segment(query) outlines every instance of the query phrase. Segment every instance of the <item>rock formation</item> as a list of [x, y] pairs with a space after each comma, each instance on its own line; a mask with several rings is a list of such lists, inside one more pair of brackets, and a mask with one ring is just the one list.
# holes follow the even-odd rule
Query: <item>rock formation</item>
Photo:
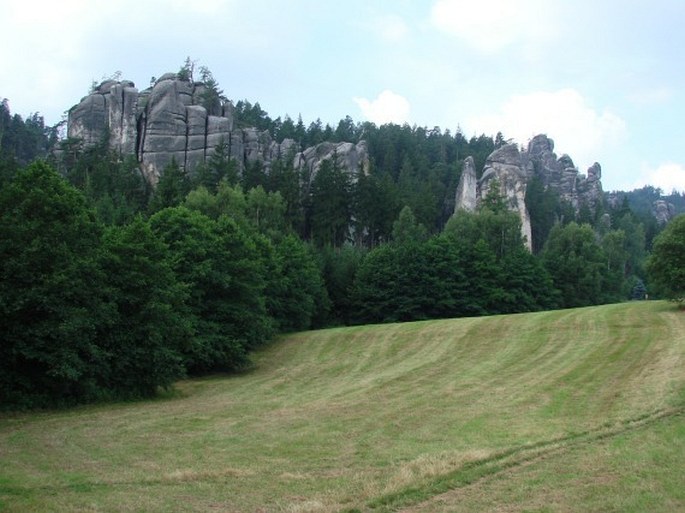
[[236, 161], [241, 173], [248, 164], [259, 162], [268, 170], [272, 161], [282, 158], [293, 158], [296, 169], [307, 168], [312, 178], [323, 160], [336, 157], [340, 166], [354, 174], [360, 167], [368, 171], [368, 152], [364, 143], [323, 143], [312, 148], [301, 149], [294, 139], [286, 139], [281, 142], [274, 141], [269, 131], [260, 131], [255, 128], [238, 128], [234, 126], [233, 105], [227, 101], [211, 107], [210, 112], [203, 104], [204, 84], [179, 79], [176, 74], [168, 73], [159, 78], [151, 88], [139, 92], [131, 81], [105, 81], [69, 111], [67, 136], [81, 140], [86, 146], [106, 141], [110, 148], [123, 154], [135, 154], [143, 172], [152, 185], [156, 183], [162, 170], [173, 159], [190, 174], [213, 153], [220, 143], [226, 146], [229, 157]]
[[494, 151], [486, 160], [482, 176], [479, 182], [477, 195], [478, 201], [482, 201], [493, 186], [499, 186], [499, 192], [504, 198], [510, 210], [517, 212], [521, 220], [521, 227], [522, 233], [528, 247], [532, 248], [532, 234], [529, 214], [525, 203], [526, 187], [529, 178], [529, 174], [518, 148], [515, 144], [507, 144]]
[[601, 166], [595, 162], [587, 171], [587, 176], [580, 174], [572, 159], [565, 154], [558, 158], [554, 152], [554, 141], [545, 135], [536, 135], [529, 143], [528, 148], [523, 157], [530, 173], [541, 180], [545, 187], [550, 187], [558, 192], [562, 200], [567, 201], [578, 211], [582, 205], [586, 205], [593, 211], [602, 201], [603, 193], [601, 183]]
[[474, 211], [477, 206], [477, 195], [478, 185], [477, 176], [474, 159], [470, 156], [465, 159], [459, 184], [458, 185], [455, 202], [459, 207], [468, 211]]
[[676, 216], [676, 209], [674, 205], [662, 199], [654, 201], [652, 208], [652, 213], [657, 220], [660, 225], [664, 225]]
[[537, 135], [529, 143], [526, 151], [522, 151], [514, 144], [507, 144], [495, 150], [487, 159], [480, 179], [476, 179], [477, 174], [472, 159], [466, 158], [455, 198], [455, 210], [459, 209], [474, 210], [487, 195], [494, 183], [499, 184], [500, 192], [511, 210], [517, 212], [521, 218], [522, 234], [526, 239], [529, 249], [532, 245], [530, 218], [525, 202], [527, 183], [536, 176], [546, 188], [551, 188], [559, 193], [561, 199], [569, 203], [577, 212], [584, 204], [593, 211], [602, 203], [601, 168], [597, 162], [587, 170], [587, 176], [581, 175], [569, 155], [555, 156], [553, 140], [544, 135]]

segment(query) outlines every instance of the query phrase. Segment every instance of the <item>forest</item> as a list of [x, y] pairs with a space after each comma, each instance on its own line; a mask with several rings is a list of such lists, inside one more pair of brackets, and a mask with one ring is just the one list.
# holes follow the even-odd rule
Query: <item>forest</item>
[[[332, 326], [499, 314], [585, 306], [650, 297], [683, 297], [670, 275], [673, 264], [662, 269], [648, 258], [655, 248], [667, 247], [669, 229], [658, 224], [649, 209], [650, 197], [656, 194], [682, 209], [685, 198], [676, 192], [668, 196], [653, 188], [617, 194], [620, 199], [593, 212], [574, 209], [534, 180], [525, 194], [533, 231], [532, 252], [525, 247], [519, 217], [508, 210], [501, 196], [492, 191], [476, 212], [454, 211], [455, 192], [464, 159], [471, 155], [480, 171], [489, 153], [506, 142], [503, 134], [467, 138], [461, 133], [406, 125], [358, 123], [347, 117], [334, 128], [317, 120], [306, 127], [301, 119], [272, 119], [259, 106], [246, 100], [236, 103], [237, 123], [270, 131], [275, 140], [294, 138], [301, 148], [324, 141], [368, 141], [371, 169], [352, 176], [330, 160], [324, 162], [308, 188], [288, 157], [274, 162], [268, 172], [257, 163], [241, 172], [220, 148], [190, 177], [172, 160], [154, 188], [145, 180], [134, 157], [117, 154], [105, 143], [85, 148], [78, 140], [61, 138], [59, 127], [46, 127], [40, 115], [12, 116], [7, 99], [0, 105], [0, 317], [4, 332], [0, 352], [0, 406], [9, 409], [51, 407], [95, 401], [149, 397], [185, 376], [245, 370], [250, 367], [250, 352], [282, 333]], [[682, 225], [682, 215], [670, 224]]]

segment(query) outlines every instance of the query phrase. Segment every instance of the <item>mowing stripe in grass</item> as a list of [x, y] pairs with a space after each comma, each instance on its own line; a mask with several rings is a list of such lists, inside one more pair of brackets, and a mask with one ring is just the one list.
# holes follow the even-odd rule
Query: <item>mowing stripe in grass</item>
[[367, 502], [367, 506], [372, 510], [385, 513], [411, 506], [452, 490], [469, 485], [479, 480], [547, 455], [574, 447], [580, 444], [586, 444], [612, 437], [634, 430], [643, 428], [670, 417], [681, 416], [685, 413], [684, 407], [646, 413], [631, 419], [624, 419], [613, 425], [571, 434], [563, 437], [532, 443], [498, 452], [488, 457], [465, 463], [459, 468], [447, 474], [438, 477], [419, 487], [409, 487], [394, 493], [375, 498]]

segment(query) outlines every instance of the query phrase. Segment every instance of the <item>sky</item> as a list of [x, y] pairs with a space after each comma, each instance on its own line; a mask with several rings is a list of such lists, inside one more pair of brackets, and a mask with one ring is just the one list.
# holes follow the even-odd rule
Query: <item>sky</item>
[[502, 132], [505, 138], [524, 146], [536, 134], [545, 133], [555, 141], [555, 153], [570, 155], [582, 174], [595, 162], [601, 163], [604, 190], [629, 190], [651, 184], [666, 192], [685, 190], [685, 2], [678, 0], [351, 0], [339, 2], [323, 0], [59, 0], [0, 0], [0, 98], [8, 98], [11, 111], [24, 116], [37, 112], [53, 125], [99, 81], [119, 73], [142, 90], [149, 86], [151, 78], [177, 71], [188, 56], [199, 66], [209, 67], [228, 99], [256, 101], [272, 118], [301, 116], [306, 125], [318, 119], [335, 127], [348, 114], [354, 121], [391, 122], [461, 131], [467, 137]]

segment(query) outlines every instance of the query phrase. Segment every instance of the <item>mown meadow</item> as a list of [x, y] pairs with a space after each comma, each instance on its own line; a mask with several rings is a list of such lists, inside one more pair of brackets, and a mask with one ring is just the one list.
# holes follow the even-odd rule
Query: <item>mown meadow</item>
[[183, 381], [157, 400], [80, 407], [67, 410], [3, 414], [0, 418], [0, 511], [37, 512], [147, 511], [152, 512], [519, 511], [677, 511], [685, 508], [685, 313], [669, 303], [655, 301], [511, 315], [339, 328], [286, 335], [254, 355], [254, 367], [241, 374]]

